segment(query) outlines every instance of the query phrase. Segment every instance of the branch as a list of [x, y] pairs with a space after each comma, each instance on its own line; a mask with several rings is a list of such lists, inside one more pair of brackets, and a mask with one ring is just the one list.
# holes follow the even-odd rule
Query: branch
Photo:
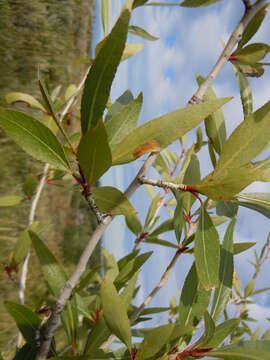
[[145, 177], [140, 177], [139, 180], [141, 183], [142, 184], [146, 184], [157, 187], [162, 188], [166, 190], [168, 189], [173, 190], [187, 191], [192, 192], [196, 192], [196, 190], [192, 185], [178, 184], [174, 184], [176, 183], [161, 180], [157, 180], [149, 179]]
[[228, 60], [233, 51], [235, 47], [241, 39], [244, 31], [247, 25], [250, 21], [256, 14], [265, 4], [265, 0], [258, 0], [255, 4], [250, 7], [246, 8], [245, 13], [229, 39], [224, 49], [216, 63], [204, 82], [199, 87], [192, 97], [189, 102], [191, 104], [197, 104], [201, 102], [208, 88], [212, 83], [218, 75], [221, 70]]
[[[58, 299], [55, 304], [50, 317], [44, 327], [43, 336], [41, 340], [41, 345], [35, 360], [45, 360], [49, 351], [50, 346], [53, 335], [59, 325], [61, 313], [67, 302], [71, 296], [73, 290], [81, 276], [85, 270], [90, 257], [104, 232], [113, 219], [113, 217], [108, 215], [97, 227], [93, 233], [89, 241], [80, 258], [75, 270], [63, 288]], [[158, 154], [153, 152], [148, 158], [143, 165], [135, 178], [128, 187], [125, 192], [125, 196], [129, 198], [133, 195], [135, 191], [142, 185], [138, 179], [145, 174], [148, 169], [152, 166]]]
[[[87, 263], [99, 240], [114, 217], [107, 216], [103, 223], [99, 224], [90, 239], [87, 246], [84, 250], [74, 272], [62, 290], [58, 299], [53, 309], [51, 316], [45, 325], [44, 332], [44, 337], [35, 360], [45, 360], [49, 351], [50, 346], [53, 334], [59, 325], [60, 315], [64, 307], [71, 295], [73, 289], [83, 273], [86, 267]], [[230, 38], [217, 62], [203, 84], [198, 89], [189, 102], [192, 104], [201, 102], [208, 88], [219, 73], [229, 58], [235, 46], [241, 38], [244, 30], [248, 23], [254, 16], [257, 12], [264, 4], [264, 0], [259, 0], [246, 12]], [[126, 190], [125, 194], [129, 199], [141, 184], [139, 179], [144, 176], [149, 167], [151, 167], [158, 155], [158, 153], [151, 153], [135, 178]]]
[[[41, 179], [37, 188], [37, 190], [33, 199], [31, 205], [28, 222], [29, 227], [34, 221], [36, 213], [37, 206], [43, 189], [46, 183], [46, 179], [48, 174], [49, 168], [49, 164], [45, 164], [42, 175]], [[18, 299], [20, 304], [24, 304], [25, 296], [25, 290], [27, 277], [29, 260], [31, 255], [31, 250], [29, 249], [24, 260], [22, 267], [21, 274], [19, 282]], [[66, 105], [63, 109], [61, 113], [59, 121], [62, 122], [65, 116], [73, 104], [84, 83], [90, 68], [88, 68], [86, 72], [78, 86], [76, 92], [69, 100]], [[19, 348], [22, 340], [22, 336], [20, 331], [17, 338], [17, 348]]]

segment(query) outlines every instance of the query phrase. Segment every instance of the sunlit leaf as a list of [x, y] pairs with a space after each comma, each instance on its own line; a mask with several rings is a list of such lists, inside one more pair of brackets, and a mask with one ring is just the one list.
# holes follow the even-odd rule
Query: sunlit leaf
[[109, 17], [109, 15], [110, 4], [109, 0], [102, 0], [101, 3], [101, 8], [102, 24], [105, 37], [108, 33]]
[[215, 348], [219, 346], [232, 332], [238, 325], [239, 323], [239, 319], [231, 319], [222, 323], [215, 328], [215, 332], [211, 340], [203, 345], [204, 346], [200, 346], [200, 348]]
[[126, 44], [121, 60], [122, 61], [124, 61], [135, 55], [144, 49], [144, 44], [136, 43], [129, 43], [131, 44]]
[[130, 27], [129, 25], [128, 31], [133, 35], [135, 35], [150, 41], [155, 41], [159, 39], [159, 38], [154, 36], [149, 33], [144, 29], [138, 26], [132, 25]]
[[239, 87], [240, 91], [241, 100], [243, 109], [244, 117], [246, 117], [252, 113], [253, 111], [253, 100], [251, 88], [247, 79], [245, 75], [239, 70], [237, 66], [233, 65], [233, 67]]
[[17, 102], [23, 102], [29, 105], [31, 108], [40, 110], [44, 112], [46, 112], [46, 111], [42, 104], [33, 97], [31, 95], [19, 92], [10, 92], [12, 93], [8, 93], [5, 97], [6, 102], [9, 104], [11, 104]]
[[26, 152], [38, 160], [48, 163], [54, 167], [64, 170], [69, 169], [69, 164], [62, 147], [60, 143], [52, 132], [45, 126], [42, 123], [26, 114], [10, 109], [2, 109], [0, 111], [0, 124], [9, 136]]
[[113, 152], [113, 164], [119, 164], [129, 162], [134, 160], [138, 157], [148, 152], [165, 148], [171, 143], [178, 139], [201, 122], [202, 119], [214, 112], [224, 104], [230, 100], [227, 98], [192, 106], [187, 106], [186, 108], [175, 111], [148, 122], [131, 132], [116, 148]]
[[118, 66], [120, 62], [125, 46], [127, 35], [130, 16], [130, 11], [126, 8], [121, 14], [111, 32], [107, 37], [104, 44], [98, 53], [92, 65], [85, 82], [82, 98], [81, 107], [81, 122], [82, 132], [86, 133], [90, 127], [95, 127], [98, 121], [102, 116], [108, 100], [111, 86]]
[[260, 43], [255, 43], [248, 45], [245, 47], [237, 50], [230, 56], [232, 56], [232, 60], [236, 60], [242, 62], [246, 64], [255, 64], [263, 59], [270, 51], [270, 47], [268, 44]]
[[207, 356], [227, 360], [225, 359], [232, 360], [257, 360], [266, 359], [269, 357], [270, 349], [270, 341], [266, 340], [262, 341], [244, 341], [233, 345], [229, 345], [207, 353]]
[[233, 251], [234, 255], [240, 254], [241, 253], [247, 250], [257, 244], [255, 243], [257, 242], [240, 242], [242, 243], [237, 243], [233, 244]]
[[5, 196], [1, 196], [0, 199], [0, 208], [3, 207], [10, 207], [15, 206], [20, 204], [22, 200], [22, 197], [17, 195], [7, 195]]

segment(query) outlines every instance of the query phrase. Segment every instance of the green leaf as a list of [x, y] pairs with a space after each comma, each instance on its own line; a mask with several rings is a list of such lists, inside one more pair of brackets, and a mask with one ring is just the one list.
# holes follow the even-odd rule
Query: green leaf
[[114, 281], [117, 276], [118, 276], [119, 272], [118, 266], [116, 261], [113, 255], [109, 253], [106, 249], [104, 249], [103, 254], [104, 267], [104, 271], [105, 277], [111, 281]]
[[262, 341], [244, 341], [237, 344], [231, 345], [217, 349], [206, 354], [209, 357], [213, 357], [221, 359], [236, 360], [260, 360], [269, 358], [270, 348], [270, 341], [266, 340]]
[[150, 41], [155, 41], [159, 39], [159, 38], [154, 36], [149, 33], [144, 29], [138, 26], [132, 25], [128, 28], [129, 33], [140, 37]]
[[136, 43], [129, 43], [131, 44], [126, 44], [121, 60], [122, 61], [124, 61], [135, 55], [139, 52], [143, 50], [144, 46], [144, 44]]
[[263, 59], [270, 51], [270, 47], [268, 44], [260, 43], [255, 43], [248, 45], [244, 48], [239, 49], [237, 50], [232, 54], [233, 60], [236, 60], [242, 62], [246, 64], [255, 64]]
[[238, 44], [238, 48], [242, 48], [256, 33], [260, 27], [267, 13], [268, 5], [267, 3], [266, 5], [257, 12], [252, 18], [249, 22], [244, 31], [241, 39]]
[[83, 172], [86, 181], [90, 184], [94, 184], [110, 167], [112, 163], [111, 151], [108, 142], [106, 130], [103, 122], [100, 118], [96, 127], [90, 128], [86, 134], [82, 138], [79, 145], [78, 150], [78, 160]]
[[237, 204], [234, 203], [229, 201], [223, 202], [225, 201], [218, 201], [217, 204], [216, 209], [217, 215], [222, 216], [224, 216], [232, 218], [237, 215], [238, 208]]
[[139, 271], [135, 273], [128, 282], [127, 286], [124, 289], [121, 293], [120, 296], [122, 300], [125, 305], [127, 310], [132, 302], [134, 295], [136, 284], [139, 273]]
[[203, 289], [199, 282], [196, 269], [195, 263], [193, 263], [185, 280], [183, 288], [181, 293], [179, 309], [179, 320], [180, 326], [186, 327], [187, 325], [195, 326], [199, 323], [204, 313], [208, 306], [210, 299], [211, 292]]
[[131, 259], [129, 255], [128, 260], [129, 260], [124, 266], [123, 264], [121, 268], [119, 264], [118, 264], [120, 272], [114, 282], [115, 286], [119, 289], [130, 279], [131, 279], [134, 274], [140, 269], [153, 253], [153, 251], [151, 251], [142, 254], [136, 257], [133, 256], [137, 254], [138, 253], [134, 252], [131, 255]]
[[101, 315], [99, 319], [95, 325], [90, 332], [88, 336], [84, 351], [84, 355], [91, 355], [107, 340], [111, 333], [111, 332], [108, 328], [103, 315]]
[[126, 216], [136, 215], [136, 211], [127, 198], [121, 191], [115, 188], [105, 186], [107, 187], [91, 188], [91, 192], [96, 203], [100, 211], [104, 213], [109, 213], [113, 215], [120, 215], [122, 214]]
[[180, 5], [180, 6], [187, 7], [194, 7], [207, 6], [220, 1], [221, 0], [184, 0]]
[[233, 257], [233, 234], [236, 221], [234, 218], [230, 223], [225, 234], [221, 248], [220, 264], [219, 273], [219, 285], [215, 291], [212, 306], [211, 315], [216, 322], [219, 319], [225, 309], [230, 297], [232, 289], [233, 277], [234, 266]]
[[101, 266], [99, 265], [97, 266], [91, 270], [88, 271], [84, 274], [82, 276], [78, 284], [76, 285], [75, 290], [78, 292], [82, 290], [90, 284], [95, 281], [97, 273], [99, 276], [100, 272]]
[[108, 111], [105, 117], [105, 123], [118, 113], [127, 105], [132, 101], [134, 100], [134, 98], [130, 90], [126, 90], [120, 97], [116, 99], [116, 100], [111, 106], [108, 110]]
[[247, 193], [245, 194], [240, 194], [239, 193], [238, 198], [244, 201], [238, 201], [238, 205], [249, 208], [258, 212], [262, 214], [268, 218], [270, 218], [270, 193]]
[[[183, 179], [183, 184], [190, 185], [191, 185], [195, 184], [199, 182], [201, 177], [200, 168], [200, 163], [196, 155], [192, 154], [187, 168]], [[196, 200], [195, 196], [189, 192], [185, 192], [183, 195], [183, 205], [187, 213], [189, 213], [191, 209], [192, 206]]]
[[30, 198], [35, 194], [38, 183], [37, 177], [31, 174], [28, 174], [26, 178], [23, 185], [23, 189], [22, 189], [25, 195]]
[[12, 104], [16, 102], [23, 102], [27, 104], [30, 108], [41, 110], [42, 112], [46, 112], [46, 111], [42, 104], [39, 102], [32, 96], [31, 95], [19, 92], [10, 92], [12, 93], [8, 93], [5, 97], [5, 99], [8, 104]]
[[181, 239], [182, 231], [184, 225], [185, 219], [184, 221], [183, 206], [184, 206], [183, 197], [178, 195], [177, 197], [176, 195], [177, 203], [176, 208], [175, 208], [173, 220], [174, 226], [174, 230], [177, 242], [178, 242], [179, 245]]
[[117, 292], [115, 287], [112, 282], [107, 279], [105, 279], [101, 285], [100, 294], [103, 307], [103, 312], [105, 321], [107, 325], [112, 332], [114, 334], [131, 350], [132, 343], [131, 342], [131, 334], [130, 323], [127, 314], [126, 310], [125, 305], [120, 297]]
[[205, 327], [203, 335], [201, 337], [196, 343], [198, 347], [202, 347], [209, 342], [213, 338], [215, 331], [215, 324], [212, 318], [209, 314], [208, 311], [205, 311], [204, 316], [204, 327]]
[[195, 260], [197, 272], [201, 283], [205, 290], [209, 290], [218, 286], [219, 281], [218, 276], [219, 266], [220, 250], [219, 237], [217, 232], [206, 210], [202, 206], [200, 213], [200, 219], [198, 227], [195, 236]]
[[169, 219], [167, 220], [166, 220], [158, 226], [152, 231], [150, 235], [151, 237], [155, 237], [163, 233], [174, 230], [174, 224], [173, 219]]
[[178, 247], [177, 245], [165, 240], [160, 239], [150, 236], [152, 237], [148, 237], [144, 240], [142, 241], [145, 243], [158, 245], [172, 248], [177, 249], [178, 249]]
[[0, 199], [0, 208], [3, 207], [10, 207], [15, 206], [20, 204], [22, 200], [22, 198], [21, 196], [13, 195], [9, 195], [5, 196], [1, 196]]
[[30, 239], [31, 237], [32, 244], [39, 259], [41, 266], [43, 274], [53, 294], [58, 297], [62, 288], [64, 287], [67, 280], [66, 274], [54, 256], [40, 238], [33, 232], [29, 230]]
[[243, 242], [241, 243], [235, 243], [233, 246], [233, 251], [234, 255], [240, 254], [241, 253], [249, 249], [255, 245], [256, 245], [256, 242]]
[[[226, 140], [226, 131], [224, 115], [222, 109], [218, 109], [217, 111], [210, 115], [205, 119], [205, 123], [206, 133], [208, 137], [216, 152], [220, 155], [221, 151]], [[208, 88], [204, 97], [204, 101], [212, 101], [217, 99], [216, 95], [212, 87], [208, 87]], [[197, 82], [200, 86], [205, 80], [201, 75], [197, 75]]]
[[110, 118], [105, 124], [106, 130], [108, 135], [108, 139], [110, 146], [113, 151], [117, 144], [121, 142], [130, 132], [136, 128], [139, 117], [141, 111], [143, 98], [142, 93], [140, 93], [137, 98], [121, 108], [120, 111], [110, 117]]
[[270, 287], [266, 287], [264, 288], [258, 289], [254, 291], [253, 290], [252, 296], [258, 295], [262, 293], [266, 292], [270, 290]]
[[156, 211], [160, 202], [160, 194], [158, 193], [152, 200], [152, 201], [149, 207], [145, 222], [144, 226], [145, 230], [153, 220], [154, 216], [155, 218]]
[[210, 158], [213, 168], [215, 168], [217, 163], [216, 155], [214, 149], [214, 148], [210, 141], [208, 141], [208, 149]]
[[102, 0], [101, 5], [101, 6], [102, 24], [105, 37], [108, 33], [109, 17], [109, 13], [110, 5], [109, 0]]
[[234, 131], [225, 144], [217, 165], [217, 169], [220, 171], [229, 167], [236, 168], [246, 164], [262, 152], [270, 143], [270, 128], [269, 124], [270, 118], [270, 101], [245, 119]]
[[12, 260], [16, 265], [20, 264], [24, 259], [31, 244], [31, 241], [28, 230], [37, 231], [38, 231], [39, 222], [34, 222], [33, 224], [29, 226], [27, 230], [23, 231], [18, 238], [15, 245]]
[[116, 148], [113, 152], [113, 164], [119, 164], [132, 161], [148, 152], [155, 151], [165, 148], [170, 144], [182, 136], [200, 123], [203, 118], [214, 112], [231, 99], [225, 98], [212, 101], [197, 105], [191, 106], [166, 114], [143, 125], [131, 132]]
[[130, 10], [125, 9], [121, 14], [112, 30], [106, 39], [102, 47], [98, 53], [92, 65], [85, 82], [81, 104], [81, 124], [83, 135], [87, 132], [89, 128], [95, 127], [99, 119], [102, 115], [106, 106], [108, 100], [111, 87], [117, 68], [120, 63], [125, 46], [127, 36], [129, 19], [130, 19]]
[[138, 217], [139, 216], [126, 216], [125, 218], [127, 227], [128, 227], [131, 232], [137, 236], [141, 233], [142, 229], [142, 225]]
[[217, 168], [211, 173], [207, 176], [198, 184], [194, 185], [195, 189], [199, 192], [214, 200], [218, 200], [227, 201], [233, 199], [235, 195], [240, 192], [254, 181], [262, 181], [265, 174], [263, 168], [258, 168], [252, 164], [247, 165], [238, 167], [239, 168], [227, 168], [223, 167]]
[[146, 2], [147, 3], [148, 0], [134, 0], [133, 3], [132, 8], [135, 9], [137, 7], [143, 6]]
[[174, 329], [174, 324], [167, 324], [152, 329], [146, 332], [143, 343], [142, 343], [138, 352], [138, 357], [143, 356], [143, 359], [151, 358], [152, 357], [160, 351], [163, 347], [163, 346], [167, 344], [171, 336]]
[[246, 77], [239, 69], [236, 65], [233, 65], [233, 67], [239, 87], [244, 116], [245, 118], [253, 112], [253, 100], [251, 88], [248, 81]]
[[62, 146], [52, 132], [45, 126], [42, 123], [26, 114], [10, 109], [6, 109], [0, 108], [0, 124], [9, 136], [26, 152], [38, 160], [48, 163], [54, 167], [63, 170], [69, 170], [70, 167]]
[[34, 344], [35, 342], [36, 332], [40, 325], [41, 321], [37, 315], [25, 306], [23, 305], [12, 302], [7, 301], [6, 303], [5, 301], [5, 306], [8, 312], [12, 317], [15, 321], [18, 328], [27, 342]]
[[244, 297], [246, 298], [252, 295], [253, 293], [255, 282], [255, 281], [253, 278], [247, 285], [244, 290]]
[[224, 322], [216, 327], [215, 332], [211, 340], [202, 346], [199, 347], [201, 348], [215, 348], [219, 346], [233, 331], [239, 324], [239, 319], [231, 319]]
[[264, 70], [263, 65], [259, 64], [261, 63], [251, 64], [246, 64], [235, 61], [233, 63], [237, 65], [241, 73], [248, 77], [260, 77], [264, 74]]

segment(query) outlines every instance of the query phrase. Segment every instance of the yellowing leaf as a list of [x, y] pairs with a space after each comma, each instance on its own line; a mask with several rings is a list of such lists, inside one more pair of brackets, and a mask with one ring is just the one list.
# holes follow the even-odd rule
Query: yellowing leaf
[[124, 61], [131, 57], [135, 55], [142, 50], [143, 50], [144, 46], [144, 44], [130, 43], [132, 44], [126, 44], [121, 60], [122, 61]]

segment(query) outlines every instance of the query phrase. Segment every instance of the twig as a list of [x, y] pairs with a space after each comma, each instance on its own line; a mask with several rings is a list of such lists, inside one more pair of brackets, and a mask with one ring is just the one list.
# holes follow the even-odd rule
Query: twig
[[251, 8], [252, 4], [251, 6], [250, 0], [242, 0], [242, 1], [244, 5], [246, 10], [249, 10], [247, 9]]
[[[37, 188], [37, 190], [31, 204], [28, 223], [29, 226], [34, 222], [37, 206], [43, 189], [46, 183], [46, 179], [48, 174], [49, 168], [49, 164], [45, 164], [42, 175], [41, 179]], [[25, 290], [27, 277], [29, 260], [31, 255], [31, 250], [29, 249], [24, 260], [22, 267], [21, 274], [19, 282], [18, 299], [20, 304], [24, 304], [25, 296]], [[62, 111], [60, 115], [60, 122], [62, 122], [65, 116], [68, 112], [75, 100], [77, 95], [81, 89], [84, 83], [90, 68], [88, 68], [86, 72], [78, 86], [75, 94], [71, 97]], [[20, 331], [17, 338], [17, 348], [19, 348], [22, 340], [22, 336]]]
[[255, 4], [248, 8], [246, 8], [244, 16], [242, 18], [232, 34], [224, 49], [216, 63], [204, 82], [202, 83], [192, 97], [189, 102], [191, 104], [196, 104], [201, 102], [205, 94], [207, 89], [215, 79], [220, 72], [223, 66], [225, 65], [233, 51], [234, 48], [241, 39], [244, 31], [248, 23], [265, 4], [265, 0], [258, 0]]
[[196, 192], [196, 188], [195, 187], [191, 185], [179, 184], [174, 184], [176, 183], [161, 180], [157, 180], [151, 179], [144, 177], [140, 177], [139, 180], [142, 184], [147, 184], [153, 186], [159, 187], [165, 189], [178, 190], [183, 191]]
[[[36, 360], [45, 360], [49, 351], [50, 346], [53, 334], [58, 327], [61, 313], [64, 307], [71, 295], [73, 289], [83, 273], [86, 267], [88, 261], [99, 240], [107, 227], [113, 219], [111, 216], [107, 216], [104, 221], [104, 223], [99, 224], [90, 239], [87, 246], [84, 250], [74, 272], [62, 290], [58, 299], [53, 309], [52, 314], [45, 326], [44, 331], [44, 337], [36, 357]], [[264, 4], [264, 0], [259, 0], [246, 12], [230, 38], [225, 48], [214, 67], [206, 79], [206, 81], [199, 87], [197, 92], [191, 98], [190, 103], [197, 103], [201, 102], [208, 88], [227, 61], [234, 47], [241, 38], [244, 30], [247, 24]], [[139, 178], [143, 177], [146, 172], [152, 165], [159, 153], [151, 153], [139, 172], [125, 192], [125, 195], [130, 198], [140, 185]]]
[[[73, 290], [81, 276], [84, 272], [86, 268], [88, 262], [95, 248], [104, 232], [113, 219], [113, 217], [108, 215], [103, 222], [99, 224], [93, 233], [89, 241], [80, 258], [75, 270], [67, 282], [62, 290], [58, 299], [55, 304], [50, 317], [44, 327], [43, 336], [41, 340], [41, 346], [36, 357], [36, 360], [45, 360], [49, 351], [50, 346], [53, 334], [58, 327], [61, 313], [71, 295]], [[126, 197], [130, 198], [138, 188], [141, 184], [138, 180], [139, 177], [143, 176], [150, 167], [151, 167], [157, 156], [155, 153], [151, 154], [145, 162], [135, 178], [126, 190], [125, 195]]]

